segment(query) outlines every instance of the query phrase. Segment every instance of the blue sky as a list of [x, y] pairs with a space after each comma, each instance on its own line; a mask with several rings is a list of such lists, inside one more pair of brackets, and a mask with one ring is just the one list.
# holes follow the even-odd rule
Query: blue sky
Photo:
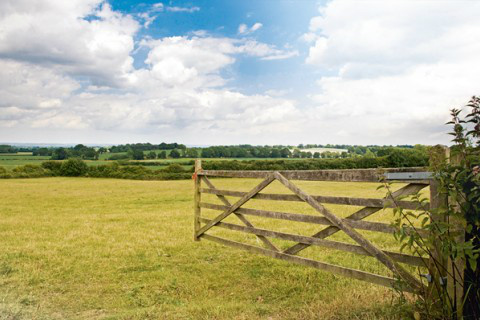
[[480, 38], [480, 1], [355, 1], [341, 0], [319, 1], [185, 1], [49, 0], [28, 1], [5, 0], [0, 3], [0, 141], [7, 142], [114, 144], [118, 143], [175, 141], [193, 145], [232, 144], [297, 144], [301, 143], [334, 144], [425, 144], [448, 143], [446, 123], [450, 107], [460, 107], [473, 95], [479, 95], [480, 71], [480, 42], [471, 40]]
[[[308, 26], [311, 18], [318, 14], [319, 1], [274, 1], [270, 0], [256, 1], [248, 0], [246, 1], [178, 1], [162, 2], [165, 7], [176, 7], [188, 9], [199, 8], [191, 13], [173, 12], [165, 10], [150, 13], [156, 18], [147, 28], [143, 28], [136, 36], [137, 41], [146, 36], [157, 38], [169, 37], [181, 35], [191, 35], [193, 31], [202, 30], [219, 37], [239, 37], [238, 29], [241, 24], [251, 26], [261, 21], [262, 27], [254, 33], [247, 35], [261, 42], [272, 44], [280, 48], [291, 47], [302, 49], [299, 55], [285, 60], [260, 61], [250, 57], [238, 57], [236, 63], [223, 72], [230, 80], [229, 85], [237, 88], [242, 92], [249, 94], [261, 93], [269, 89], [294, 91], [298, 95], [306, 92], [307, 88], [313, 86], [315, 74], [319, 70], [313, 70], [304, 63], [309, 47], [301, 38]], [[110, 1], [113, 9], [118, 10], [126, 14], [140, 14], [150, 11], [158, 1], [146, 1], [140, 3], [136, 1]], [[136, 67], [143, 67], [146, 50], [141, 50], [134, 55]]]

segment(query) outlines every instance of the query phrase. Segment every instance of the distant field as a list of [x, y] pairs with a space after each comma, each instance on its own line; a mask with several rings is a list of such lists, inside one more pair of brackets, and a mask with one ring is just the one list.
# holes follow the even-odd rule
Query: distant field
[[33, 156], [30, 154], [20, 153], [18, 154], [0, 154], [0, 166], [2, 166], [6, 168], [7, 169], [12, 169], [18, 166], [24, 165], [27, 164], [40, 164], [44, 161], [49, 159], [50, 157], [37, 156]]
[[[30, 154], [0, 154], [0, 165], [10, 170], [18, 166], [29, 164], [40, 164], [44, 161], [49, 160], [50, 156], [33, 156]], [[263, 161], [261, 160], [289, 160], [293, 161], [298, 160], [303, 160], [305, 159], [293, 158], [205, 158], [204, 161], [223, 160], [229, 161], [234, 160], [242, 161], [253, 160]], [[131, 162], [162, 162], [166, 163], [185, 162], [195, 160], [195, 158], [182, 158], [174, 159], [168, 158], [166, 159], [156, 159], [134, 160]], [[107, 160], [111, 155], [125, 154], [127, 153], [107, 153], [99, 155], [99, 160], [86, 160], [88, 165], [110, 164], [112, 161]], [[163, 168], [166, 166], [158, 165], [160, 166], [148, 166], [149, 169], [155, 170]], [[191, 165], [183, 165], [186, 170], [191, 167]], [[145, 152], [146, 155], [149, 152]]]
[[[306, 149], [298, 149], [302, 152], [309, 152], [313, 153], [317, 152], [321, 153], [326, 152], [338, 153], [347, 152], [348, 154], [348, 150], [346, 149], [327, 148], [310, 148]], [[292, 153], [294, 149], [291, 149], [291, 151]]]
[[[402, 318], [392, 306], [392, 292], [385, 288], [233, 249], [206, 241], [194, 242], [192, 238], [192, 181], [142, 181], [78, 178], [42, 178], [30, 179], [0, 180], [0, 319], [295, 319], [391, 319]], [[380, 197], [384, 192], [376, 190], [376, 184], [352, 183], [303, 182], [298, 185], [315, 194], [364, 197]], [[384, 274], [386, 269], [372, 258], [318, 248], [304, 250], [304, 256]], [[293, 227], [278, 220], [251, 220], [256, 226], [309, 235], [320, 227], [295, 223]], [[247, 190], [259, 181], [243, 179], [211, 179], [219, 187], [232, 186], [237, 190]], [[376, 235], [365, 233], [369, 239], [386, 249], [396, 248], [397, 244], [391, 235]], [[280, 205], [284, 211], [308, 210], [302, 204], [291, 202]], [[354, 211], [355, 207], [329, 205], [331, 209], [343, 216]], [[256, 239], [230, 231], [229, 238], [258, 244]], [[386, 211], [372, 217], [373, 221], [390, 221], [390, 212]], [[251, 201], [259, 208], [271, 207], [271, 202]], [[272, 185], [266, 192], [286, 192], [278, 185]], [[337, 234], [334, 238], [347, 242], [345, 235]], [[282, 248], [288, 244], [281, 241], [273, 241]], [[204, 200], [215, 201], [212, 194]]]

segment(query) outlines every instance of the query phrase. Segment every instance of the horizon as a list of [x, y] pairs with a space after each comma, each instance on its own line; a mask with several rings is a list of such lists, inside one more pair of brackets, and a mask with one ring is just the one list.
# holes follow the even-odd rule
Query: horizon
[[470, 40], [480, 37], [480, 2], [466, 1], [390, 1], [386, 2], [368, 1], [256, 1], [228, 2], [217, 0], [186, 1], [80, 0], [41, 0], [34, 4], [8, 0], [0, 3], [0, 132], [1, 140], [28, 143], [107, 145], [125, 144], [131, 141], [181, 141], [188, 145], [296, 145], [300, 143], [366, 145], [449, 144], [449, 109], [463, 107], [472, 95], [480, 94], [480, 42]]
[[[88, 147], [109, 147], [121, 145], [134, 144], [145, 144], [149, 143], [153, 145], [164, 143], [176, 143], [184, 145], [188, 148], [204, 148], [220, 146], [233, 146], [250, 145], [254, 147], [263, 146], [269, 146], [296, 147], [300, 148], [299, 145], [304, 145], [305, 149], [309, 149], [305, 146], [312, 145], [321, 145], [320, 149], [321, 148], [333, 148], [336, 146], [348, 146], [377, 147], [415, 147], [415, 145], [406, 144], [402, 145], [399, 144], [395, 145], [391, 145], [386, 144], [380, 145], [372, 145], [338, 144], [329, 144], [331, 143], [323, 144], [306, 143], [292, 144], [288, 144], [284, 145], [280, 144], [271, 145], [255, 144], [243, 144], [219, 145], [196, 145], [184, 144], [180, 142], [174, 141], [163, 141], [158, 143], [144, 142], [134, 142], [118, 144], [103, 144], [81, 143], [36, 143], [26, 142], [22, 143], [14, 142], [0, 142], [0, 145], [9, 145], [15, 147], [59, 147], [57, 148], [66, 147], [73, 147], [77, 145], [84, 145]], [[418, 145], [430, 147], [435, 145], [431, 145], [415, 144]]]

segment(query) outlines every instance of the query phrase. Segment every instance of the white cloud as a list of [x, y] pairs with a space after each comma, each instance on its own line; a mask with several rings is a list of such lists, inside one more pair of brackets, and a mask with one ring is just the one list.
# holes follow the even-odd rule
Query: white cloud
[[[163, 133], [176, 133], [185, 136], [196, 130], [202, 130], [213, 139], [225, 138], [219, 132], [228, 130], [228, 135], [256, 134], [260, 132], [273, 132], [280, 122], [283, 129], [295, 121], [295, 101], [263, 95], [246, 95], [224, 87], [229, 81], [221, 72], [232, 65], [241, 54], [266, 59], [288, 54], [283, 50], [253, 40], [213, 37], [204, 32], [195, 32], [192, 36], [170, 37], [143, 40], [138, 44], [147, 54], [145, 67], [134, 69], [133, 62], [134, 37], [139, 29], [139, 23], [131, 16], [114, 11], [103, 1], [57, 3], [45, 0], [34, 10], [27, 4], [11, 1], [0, 14], [0, 58], [0, 134], [5, 139], [16, 140], [15, 127], [41, 131], [42, 133], [66, 130], [78, 132], [120, 132], [124, 135]], [[154, 20], [153, 9], [138, 17], [146, 27]], [[69, 139], [66, 135], [53, 135], [58, 139]], [[164, 8], [157, 4], [156, 10], [160, 12]]]
[[172, 12], [184, 12], [191, 13], [195, 12], [200, 11], [200, 8], [196, 6], [190, 7], [184, 7], [172, 6], [174, 7], [167, 6], [166, 9], [167, 11]]
[[333, 0], [321, 9], [321, 15], [311, 19], [309, 30], [303, 38], [312, 42], [306, 62], [329, 74], [318, 79], [319, 90], [310, 97], [316, 106], [312, 111], [320, 122], [335, 121], [349, 139], [371, 143], [423, 143], [447, 142], [449, 138], [441, 133], [448, 128], [442, 125], [447, 118], [449, 108], [461, 106], [472, 95], [480, 93], [480, 42], [472, 39], [480, 39], [480, 23], [478, 19], [480, 3], [468, 1], [457, 2], [403, 1], [391, 1], [382, 5], [376, 1], [363, 1], [361, 7], [351, 2]]
[[263, 25], [262, 23], [256, 22], [258, 23], [254, 23], [250, 28], [245, 24], [240, 24], [238, 28], [238, 34], [243, 35], [251, 34], [252, 33], [260, 29]]
[[144, 25], [144, 28], [148, 29], [151, 24], [156, 20], [157, 16], [154, 16], [150, 15], [150, 12], [143, 12], [138, 15], [144, 22], [143, 27]]
[[[382, 5], [377, 2], [363, 2], [359, 7], [353, 2], [332, 0], [321, 10], [320, 15], [312, 19], [303, 39], [310, 43], [305, 66], [315, 69], [318, 86], [303, 103], [289, 99], [296, 91], [274, 90], [259, 86], [266, 93], [254, 95], [242, 93], [229, 86], [234, 63], [244, 55], [262, 60], [279, 60], [299, 55], [299, 51], [289, 47], [280, 48], [247, 37], [233, 38], [214, 36], [204, 31], [193, 32], [186, 36], [147, 38], [134, 45], [141, 26], [148, 27], [155, 19], [155, 13], [168, 10], [162, 3], [152, 5], [146, 14], [135, 17], [115, 11], [103, 0], [37, 1], [0, 1], [0, 137], [15, 141], [21, 132], [36, 132], [54, 139], [69, 139], [64, 130], [94, 137], [98, 133], [115, 137], [157, 137], [192, 143], [300, 143], [426, 143], [447, 142], [445, 122], [449, 108], [458, 106], [479, 91], [480, 74], [480, 29], [478, 18], [480, 4], [476, 2], [392, 2]], [[137, 49], [146, 54], [145, 66], [134, 68], [133, 57]], [[245, 35], [260, 29], [261, 23], [239, 28], [239, 34]]]
[[257, 57], [265, 60], [284, 59], [298, 54], [298, 52], [290, 52], [277, 49], [269, 45], [252, 40], [237, 40], [230, 38], [202, 37], [195, 36], [191, 37], [169, 37], [157, 40], [145, 40], [141, 44], [150, 49], [146, 62], [150, 66], [149, 70], [143, 70], [136, 73], [140, 78], [146, 76], [159, 81], [165, 86], [169, 87], [182, 85], [184, 88], [217, 87], [225, 84], [225, 79], [219, 75], [222, 70], [235, 62], [235, 57], [240, 54]]
[[154, 11], [163, 11], [164, 9], [164, 4], [162, 3], [155, 3], [154, 5], [153, 3], [153, 7], [152, 5]]
[[239, 34], [243, 34], [247, 32], [248, 28], [246, 24], [240, 24], [238, 28], [238, 32]]
[[[29, 2], [13, 1], [3, 1], [0, 5], [0, 48], [0, 57], [57, 68], [73, 76], [89, 76], [95, 84], [106, 84], [120, 86], [127, 80], [126, 76], [132, 69], [133, 58], [129, 55], [135, 45], [132, 36], [137, 32], [139, 25], [131, 16], [121, 14], [112, 10], [108, 4], [99, 0], [82, 1], [78, 0], [60, 1], [46, 0], [36, 2], [35, 7]], [[95, 18], [89, 20], [83, 19], [90, 16]]]
[[260, 29], [263, 25], [263, 24], [258, 22], [256, 23], [250, 28], [251, 32], [253, 32]]

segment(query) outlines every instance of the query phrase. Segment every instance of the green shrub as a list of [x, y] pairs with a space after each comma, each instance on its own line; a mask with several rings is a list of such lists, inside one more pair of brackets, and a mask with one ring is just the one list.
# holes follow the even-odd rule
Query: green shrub
[[[316, 159], [294, 160], [257, 160], [239, 161], [235, 160], [231, 161], [227, 160], [211, 161], [204, 161], [203, 168], [209, 170], [314, 170], [337, 169], [375, 168], [386, 167], [396, 167], [390, 164], [396, 164], [395, 163], [387, 161], [386, 157], [378, 157], [374, 158], [358, 157], [359, 158], [336, 159]], [[424, 166], [425, 162], [421, 159], [414, 159], [405, 164], [409, 166]]]
[[60, 170], [60, 174], [63, 176], [82, 176], [86, 175], [88, 171], [88, 167], [86, 163], [80, 159], [76, 158], [72, 158], [74, 159], [69, 159], [62, 163]]
[[42, 162], [41, 167], [45, 169], [50, 171], [54, 176], [59, 176], [61, 173], [61, 169], [62, 163], [63, 162], [50, 160], [51, 161], [48, 161]]
[[0, 167], [0, 178], [11, 178], [11, 174], [9, 174], [7, 170], [3, 167]]
[[181, 165], [176, 163], [174, 163], [167, 166], [167, 167], [163, 169], [164, 172], [175, 173], [180, 173], [185, 172], [185, 171]]
[[25, 165], [16, 167], [12, 171], [12, 177], [19, 178], [32, 178], [43, 177], [51, 175], [51, 173], [40, 166], [36, 165], [28, 164]]
[[130, 158], [128, 154], [124, 153], [125, 154], [114, 154], [109, 157], [108, 160], [123, 160], [128, 159]]
[[120, 165], [115, 162], [110, 164], [104, 165], [92, 166], [88, 168], [88, 173], [86, 174], [90, 177], [103, 177], [108, 178], [106, 177], [116, 178], [119, 170]]

